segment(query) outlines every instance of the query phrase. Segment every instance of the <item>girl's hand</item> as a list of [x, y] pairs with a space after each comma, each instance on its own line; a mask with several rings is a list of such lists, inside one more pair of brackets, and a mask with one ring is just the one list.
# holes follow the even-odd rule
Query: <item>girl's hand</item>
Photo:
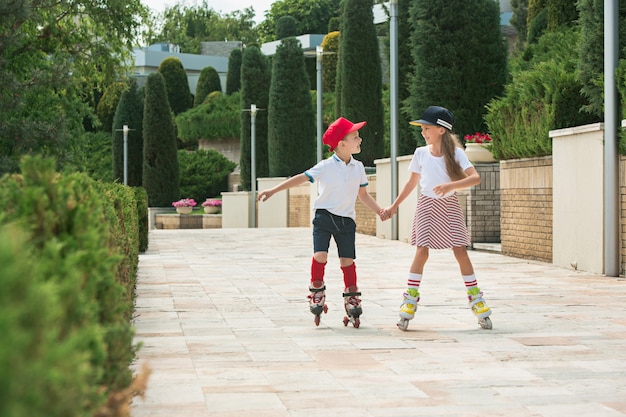
[[433, 187], [433, 190], [437, 196], [443, 196], [454, 190], [454, 189], [451, 183], [446, 183]]

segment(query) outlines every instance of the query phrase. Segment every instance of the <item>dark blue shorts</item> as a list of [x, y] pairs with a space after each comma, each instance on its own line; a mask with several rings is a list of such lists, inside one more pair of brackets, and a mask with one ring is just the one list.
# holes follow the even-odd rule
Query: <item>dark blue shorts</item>
[[339, 216], [333, 214], [324, 209], [317, 209], [313, 221], [313, 234], [314, 252], [328, 252], [331, 235], [336, 243], [339, 257], [355, 259], [355, 245], [356, 223], [352, 218]]

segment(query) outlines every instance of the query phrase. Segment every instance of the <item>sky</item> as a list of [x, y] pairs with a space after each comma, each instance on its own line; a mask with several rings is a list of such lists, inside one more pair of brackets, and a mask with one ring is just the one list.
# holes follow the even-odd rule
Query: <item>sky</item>
[[[256, 23], [260, 23], [264, 19], [265, 11], [270, 9], [271, 5], [275, 0], [207, 0], [206, 2], [210, 8], [223, 15], [239, 10], [251, 7], [254, 9], [256, 15], [255, 20]], [[166, 7], [170, 7], [180, 3], [188, 6], [192, 6], [203, 3], [202, 1], [186, 0], [140, 0], [143, 4], [158, 12], [162, 12]]]

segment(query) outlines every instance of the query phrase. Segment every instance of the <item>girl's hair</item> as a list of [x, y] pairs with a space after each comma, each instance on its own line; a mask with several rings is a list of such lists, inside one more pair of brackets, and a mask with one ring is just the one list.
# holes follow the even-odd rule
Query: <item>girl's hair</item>
[[441, 144], [447, 171], [453, 181], [465, 178], [466, 175], [462, 168], [455, 159], [455, 147], [463, 148], [457, 135], [446, 129], [442, 137]]

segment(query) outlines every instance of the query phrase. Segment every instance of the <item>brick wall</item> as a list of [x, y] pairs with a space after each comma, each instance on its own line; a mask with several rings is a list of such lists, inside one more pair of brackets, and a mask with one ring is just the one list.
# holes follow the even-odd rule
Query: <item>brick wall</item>
[[493, 164], [474, 164], [481, 178], [481, 183], [476, 186], [470, 188], [467, 193], [466, 221], [472, 243], [497, 243], [501, 241], [500, 230], [500, 167], [498, 163]]
[[620, 255], [620, 262], [621, 268], [620, 275], [624, 275], [626, 272], [626, 158], [622, 155], [619, 162], [619, 182], [620, 204], [620, 214], [621, 219], [620, 221], [621, 231], [620, 240], [621, 246]]
[[[288, 227], [311, 227], [310, 210], [310, 199], [309, 190], [310, 184], [306, 184], [289, 190], [289, 209]], [[376, 222], [377, 214], [373, 212], [357, 199], [356, 206], [356, 215], [357, 233], [376, 236]], [[368, 175], [368, 191], [375, 200], [376, 198], [375, 188], [376, 184], [376, 175]]]
[[503, 254], [520, 258], [552, 262], [552, 218], [553, 214], [552, 197], [552, 157], [547, 157], [505, 161], [500, 161], [500, 179], [501, 193], [500, 197], [501, 223], [501, 241]]

